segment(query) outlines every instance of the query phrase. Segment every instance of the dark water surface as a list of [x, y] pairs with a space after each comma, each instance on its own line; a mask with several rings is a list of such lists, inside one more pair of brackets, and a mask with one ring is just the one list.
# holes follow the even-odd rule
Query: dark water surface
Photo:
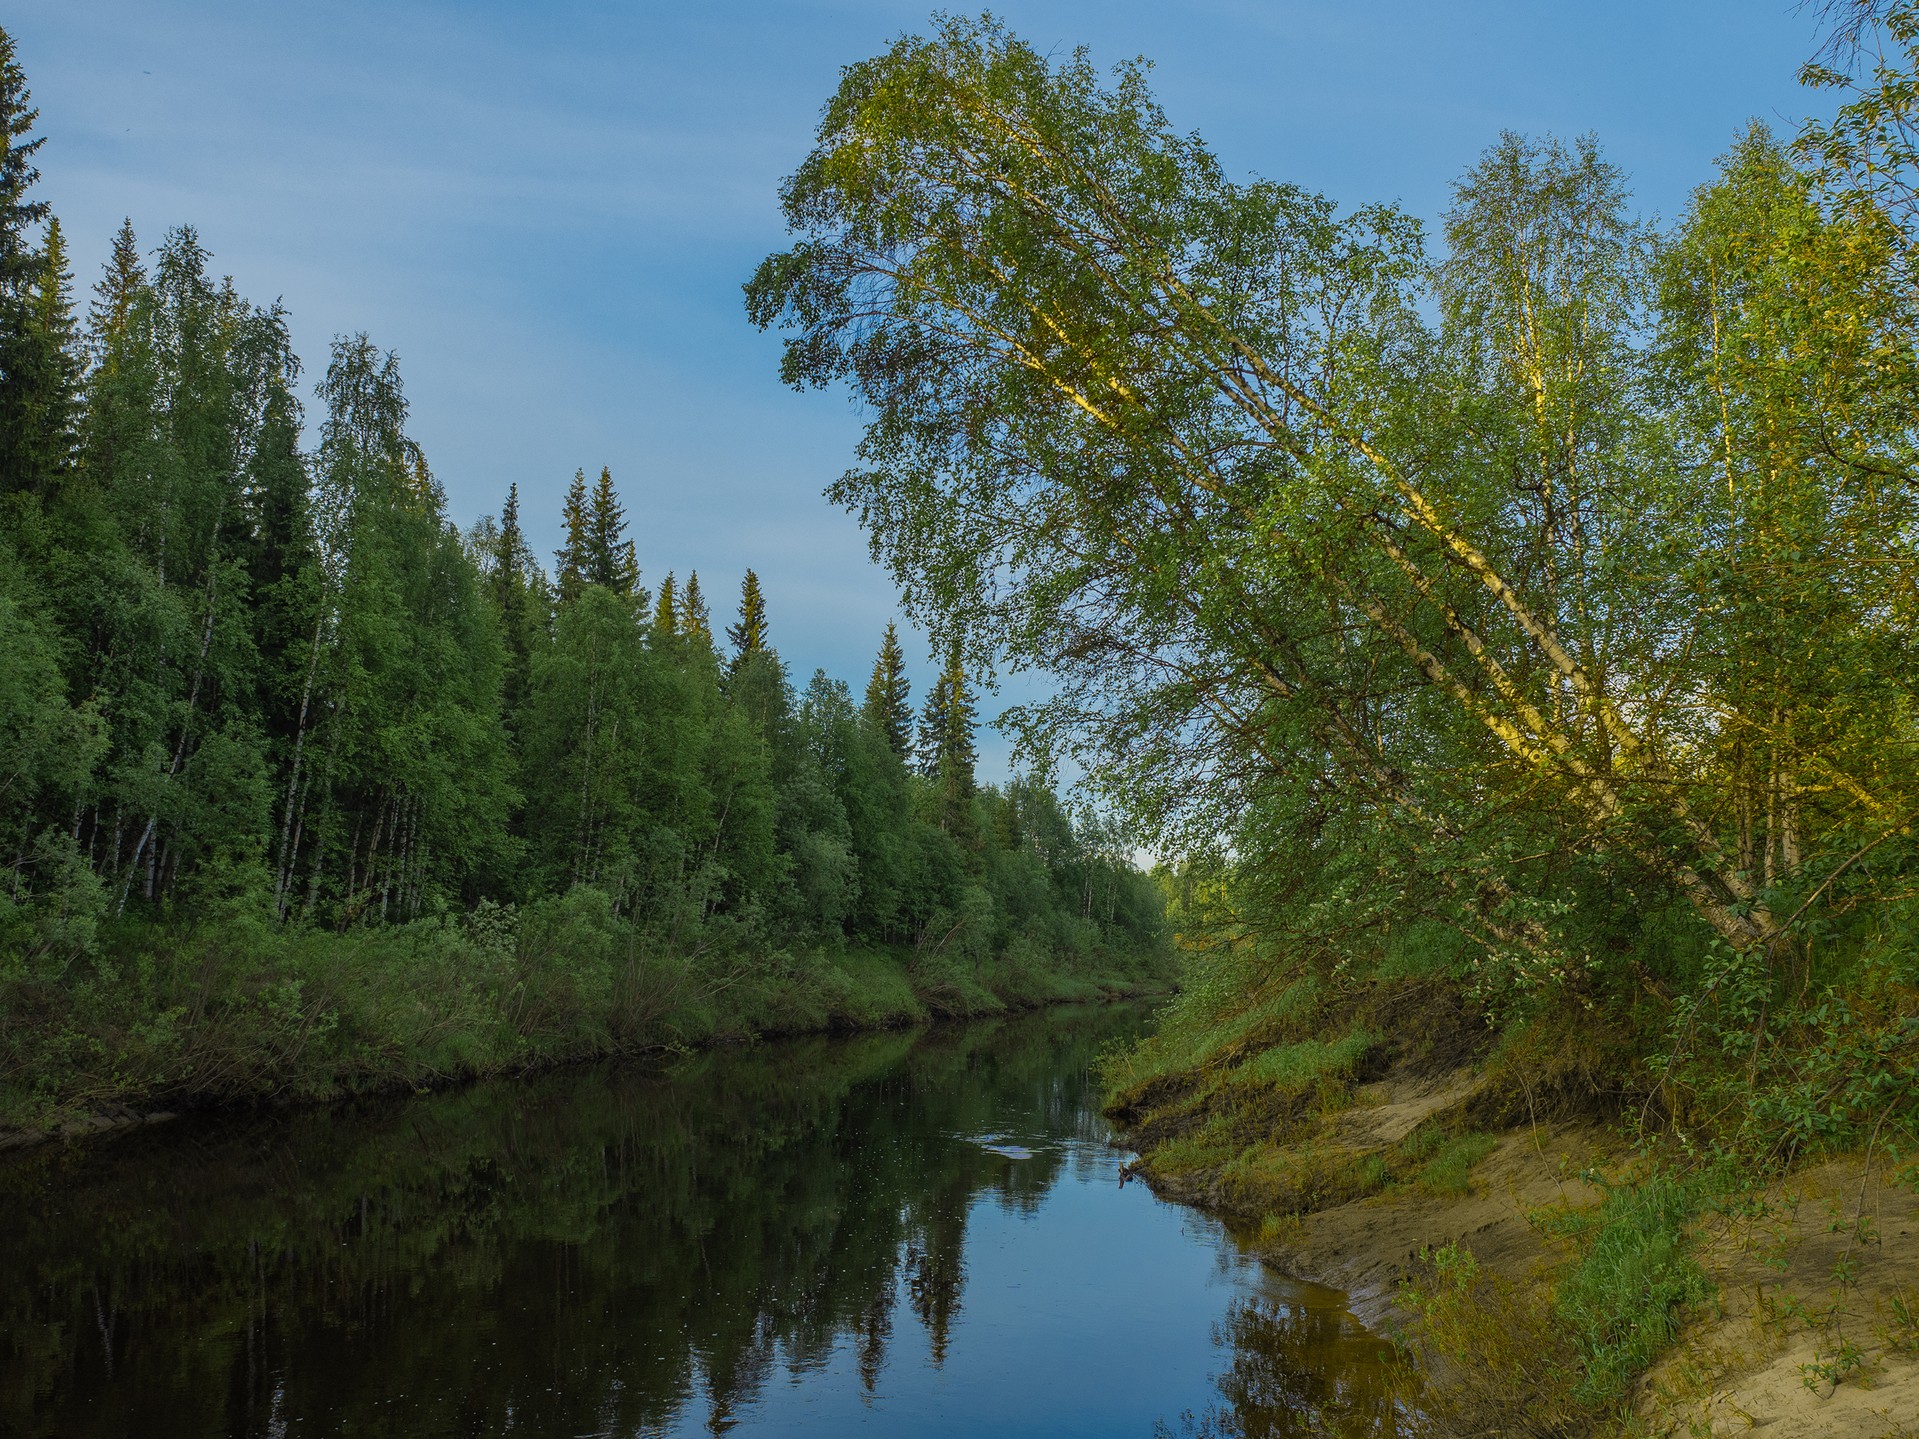
[[329, 1111], [180, 1122], [97, 1143], [48, 1147], [0, 1161], [0, 1433], [39, 1436], [366, 1435], [738, 1435], [1075, 1436], [1382, 1434], [1397, 1432], [1378, 1366], [1381, 1347], [1345, 1313], [1338, 1295], [1267, 1277], [1214, 1222], [1125, 1186], [1086, 1065], [1103, 1044], [1138, 1032], [1141, 1012], [1108, 1006], [921, 1032], [773, 1044], [660, 1068], [615, 1065]]

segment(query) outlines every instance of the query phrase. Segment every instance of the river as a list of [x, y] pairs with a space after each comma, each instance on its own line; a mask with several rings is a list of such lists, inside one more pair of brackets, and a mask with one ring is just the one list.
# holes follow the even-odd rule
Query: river
[[771, 1043], [662, 1065], [612, 1064], [321, 1110], [190, 1118], [95, 1142], [50, 1145], [0, 1161], [0, 1432], [25, 1436], [536, 1435], [1179, 1436], [1386, 1435], [1403, 1422], [1382, 1383], [1382, 1346], [1346, 1313], [1340, 1296], [1265, 1273], [1217, 1222], [1125, 1184], [1087, 1065], [1101, 1047], [1139, 1033], [1144, 1010], [1108, 1005], [914, 1032]]

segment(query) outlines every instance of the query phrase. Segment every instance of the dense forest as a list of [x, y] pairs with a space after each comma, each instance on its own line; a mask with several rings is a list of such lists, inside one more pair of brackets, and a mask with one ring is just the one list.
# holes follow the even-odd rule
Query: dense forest
[[325, 1092], [338, 1084], [424, 1078], [629, 1044], [688, 1042], [706, 1034], [890, 1020], [1112, 987], [1150, 968], [1161, 946], [1161, 899], [1113, 833], [1069, 814], [1039, 780], [975, 781], [975, 683], [956, 649], [916, 718], [898, 633], [889, 625], [863, 694], [820, 672], [797, 691], [773, 646], [766, 599], [748, 570], [735, 623], [716, 636], [698, 574], [643, 583], [613, 476], [576, 474], [564, 501], [564, 541], [549, 572], [527, 546], [516, 486], [500, 514], [462, 532], [414, 439], [396, 358], [360, 335], [337, 339], [308, 415], [287, 313], [242, 298], [189, 227], [145, 251], [127, 224], [82, 316], [59, 222], [33, 193], [43, 141], [12, 44], [0, 33], [0, 1019], [0, 1122], [169, 1093]]
[[[794, 239], [748, 285], [750, 318], [786, 334], [785, 380], [851, 391], [873, 418], [835, 498], [862, 519], [920, 622], [973, 660], [1057, 675], [1056, 696], [1013, 717], [1033, 753], [1072, 753], [1177, 866], [1174, 919], [1189, 951], [1186, 984], [1158, 1034], [1107, 1071], [1152, 1172], [1257, 1221], [1380, 1193], [1445, 1145], [1459, 1176], [1492, 1146], [1465, 1130], [1577, 1116], [1625, 1126], [1643, 1146], [1654, 1177], [1618, 1193], [1507, 1384], [1509, 1407], [1554, 1375], [1565, 1407], [1482, 1419], [1470, 1432], [1559, 1433], [1625, 1394], [1699, 1289], [1683, 1237], [1699, 1206], [1794, 1162], [1861, 1149], [1919, 1183], [1919, 340], [1919, 5], [1862, 0], [1825, 6], [1830, 44], [1801, 74], [1830, 114], [1787, 137], [1750, 124], [1671, 220], [1646, 221], [1597, 140], [1502, 135], [1457, 178], [1437, 230], [1392, 204], [1344, 206], [1289, 182], [1238, 178], [1155, 103], [1144, 61], [1103, 72], [1084, 53], [1042, 53], [993, 19], [946, 19], [847, 69], [782, 197]], [[1447, 1047], [1477, 1063], [1478, 1107], [1380, 1154], [1328, 1139], [1361, 1080], [1443, 1059]]]

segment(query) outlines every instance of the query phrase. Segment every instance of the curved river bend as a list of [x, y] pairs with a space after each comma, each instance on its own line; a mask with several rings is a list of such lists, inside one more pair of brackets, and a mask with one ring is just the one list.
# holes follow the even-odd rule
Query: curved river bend
[[918, 1032], [779, 1043], [698, 1057], [668, 1070], [620, 1064], [333, 1110], [178, 1122], [97, 1144], [46, 1146], [0, 1164], [0, 1432], [29, 1436], [531, 1435], [1077, 1436], [1395, 1434], [1403, 1422], [1381, 1385], [1380, 1350], [1332, 1294], [1267, 1276], [1215, 1222], [1118, 1182], [1120, 1164], [1086, 1067], [1100, 1047], [1138, 1033], [1142, 1011], [1104, 1006]]

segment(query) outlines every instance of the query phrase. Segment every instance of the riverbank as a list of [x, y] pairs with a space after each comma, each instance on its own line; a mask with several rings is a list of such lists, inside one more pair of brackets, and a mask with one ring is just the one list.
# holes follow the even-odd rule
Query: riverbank
[[237, 1105], [325, 1102], [380, 1090], [415, 1090], [620, 1054], [685, 1050], [781, 1035], [874, 1030], [1166, 990], [1173, 976], [1163, 953], [1011, 943], [985, 953], [938, 946], [884, 950], [843, 946], [769, 951], [739, 941], [676, 949], [615, 920], [596, 891], [583, 890], [518, 914], [485, 905], [476, 914], [338, 933], [241, 920], [177, 931], [150, 928], [113, 935], [86, 976], [60, 983], [9, 985], [0, 1014], [0, 1144], [139, 1123], [158, 1112]]
[[1496, 1034], [1445, 985], [1380, 985], [1340, 999], [1294, 992], [1199, 1041], [1174, 1029], [1107, 1063], [1112, 1113], [1140, 1152], [1134, 1168], [1159, 1194], [1225, 1217], [1274, 1270], [1345, 1291], [1356, 1317], [1405, 1344], [1404, 1392], [1442, 1434], [1730, 1434], [1761, 1425], [1768, 1434], [1890, 1439], [1919, 1433], [1919, 1200], [1910, 1171], [1853, 1156], [1770, 1178], [1680, 1163], [1656, 1143], [1629, 1144], [1627, 1095], [1575, 1081], [1594, 1054], [1568, 1034], [1527, 1043]]

